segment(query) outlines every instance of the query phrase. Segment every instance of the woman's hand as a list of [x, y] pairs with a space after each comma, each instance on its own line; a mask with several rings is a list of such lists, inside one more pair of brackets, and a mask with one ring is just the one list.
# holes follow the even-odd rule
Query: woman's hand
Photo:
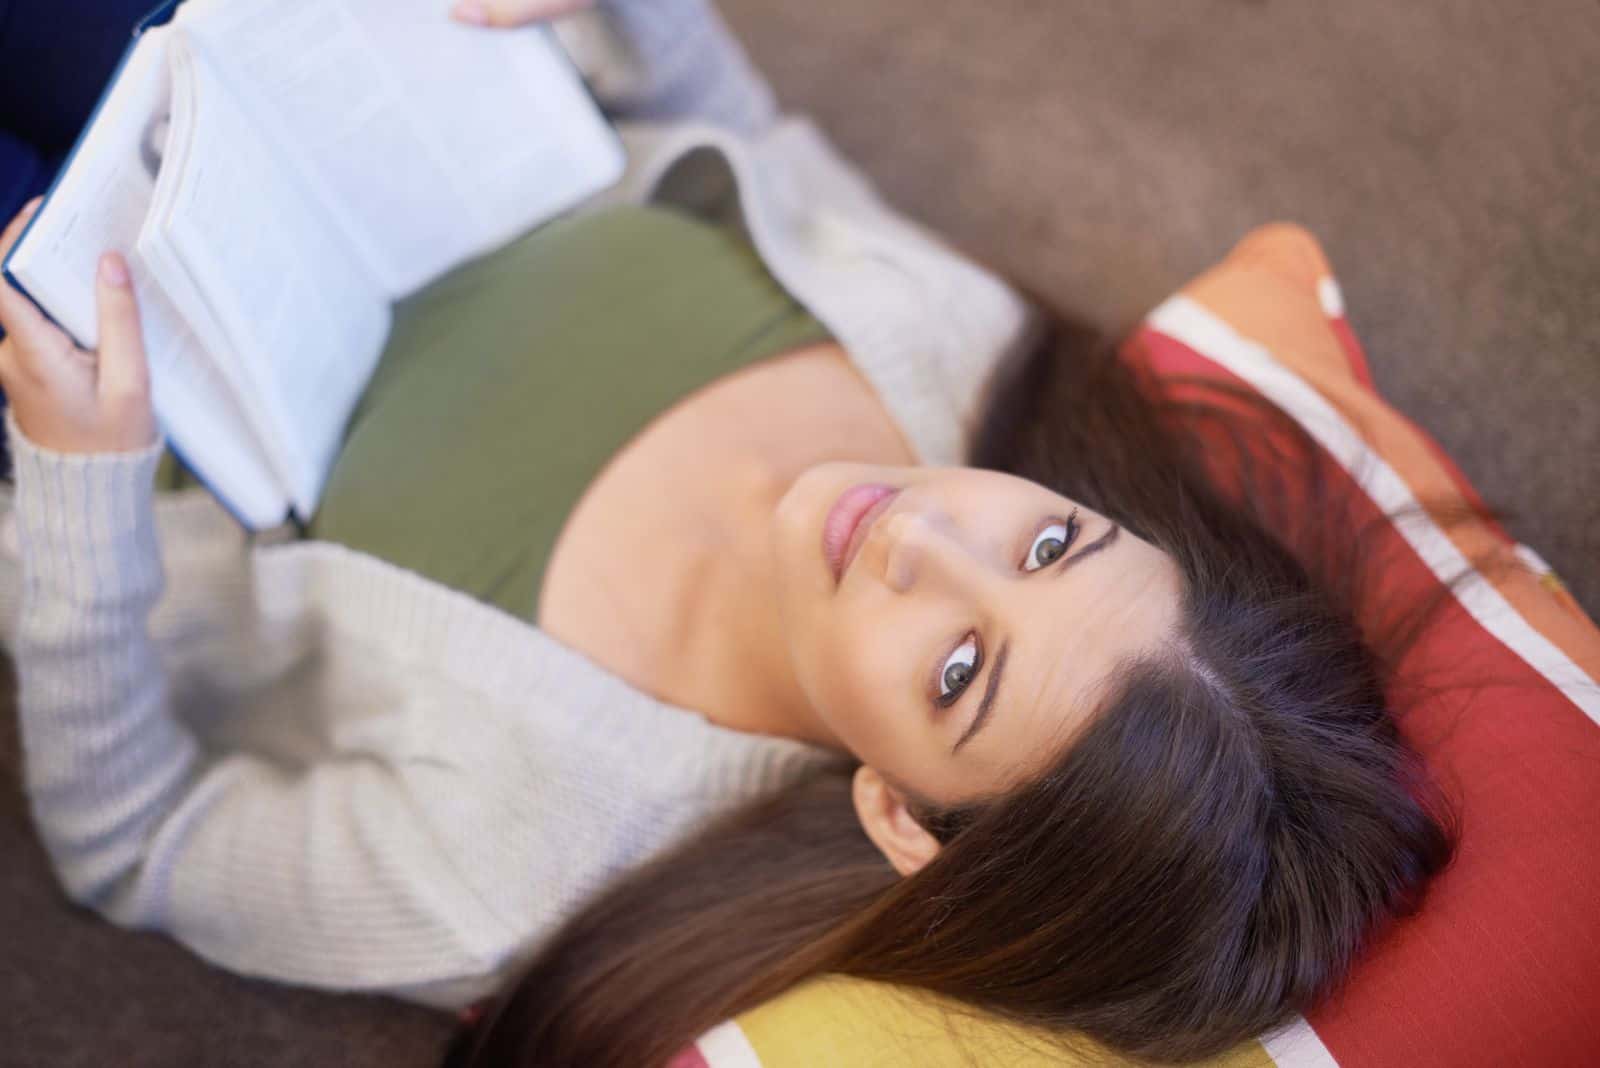
[[[59, 452], [80, 453], [135, 451], [154, 443], [158, 435], [151, 405], [147, 364], [133, 288], [125, 259], [114, 252], [101, 257], [96, 279], [100, 343], [97, 352], [84, 351], [9, 284], [0, 279], [0, 324], [7, 333], [0, 345], [0, 380], [21, 431], [36, 445]], [[25, 207], [0, 236], [0, 260], [9, 252], [39, 204], [37, 199]]]
[[548, 20], [593, 7], [597, 0], [460, 0], [450, 13], [454, 19], [474, 25], [508, 27]]

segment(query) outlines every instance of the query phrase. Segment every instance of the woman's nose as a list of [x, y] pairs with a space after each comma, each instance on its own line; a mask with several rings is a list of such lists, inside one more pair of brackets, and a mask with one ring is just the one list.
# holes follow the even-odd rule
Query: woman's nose
[[885, 568], [885, 583], [896, 592], [906, 593], [918, 588], [932, 588], [966, 590], [981, 581], [986, 565], [977, 551], [964, 540], [955, 524], [944, 513], [919, 511], [888, 516], [888, 550]]

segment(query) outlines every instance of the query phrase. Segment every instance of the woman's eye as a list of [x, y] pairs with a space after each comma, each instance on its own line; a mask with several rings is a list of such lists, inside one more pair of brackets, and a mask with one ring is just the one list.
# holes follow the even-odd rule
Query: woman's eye
[[939, 702], [944, 705], [954, 702], [976, 676], [980, 660], [977, 640], [970, 635], [945, 661], [939, 672]]
[[1067, 549], [1077, 532], [1077, 523], [1074, 516], [1064, 521], [1052, 522], [1037, 534], [1023, 561], [1023, 571], [1035, 571], [1058, 560]]

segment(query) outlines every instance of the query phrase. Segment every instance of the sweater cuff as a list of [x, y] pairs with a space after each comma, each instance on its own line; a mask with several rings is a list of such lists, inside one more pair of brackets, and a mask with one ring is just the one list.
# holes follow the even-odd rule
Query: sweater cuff
[[750, 137], [762, 133], [775, 122], [779, 110], [770, 84], [756, 68], [712, 0], [621, 0], [604, 8], [605, 15], [620, 34], [628, 54], [616, 67], [606, 103], [624, 118], [649, 120], [694, 119], [726, 127]]
[[17, 526], [19, 554], [28, 588], [42, 587], [81, 603], [100, 603], [156, 594], [160, 589], [161, 571], [153, 508], [154, 476], [165, 446], [162, 438], [139, 450], [123, 452], [65, 453], [39, 446], [25, 436], [8, 407], [4, 418], [12, 456], [16, 489], [13, 507]]

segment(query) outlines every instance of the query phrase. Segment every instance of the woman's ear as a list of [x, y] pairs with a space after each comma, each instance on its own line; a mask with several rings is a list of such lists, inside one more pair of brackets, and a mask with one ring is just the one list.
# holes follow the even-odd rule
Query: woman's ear
[[864, 765], [855, 772], [852, 785], [852, 795], [855, 809], [863, 829], [893, 867], [903, 876], [914, 874], [939, 853], [939, 841], [913, 818], [903, 794], [889, 783], [873, 768]]

